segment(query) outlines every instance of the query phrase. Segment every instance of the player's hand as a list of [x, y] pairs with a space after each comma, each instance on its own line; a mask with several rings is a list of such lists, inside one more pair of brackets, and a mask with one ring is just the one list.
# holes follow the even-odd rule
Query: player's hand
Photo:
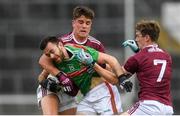
[[[71, 86], [72, 84], [72, 82], [69, 77], [66, 76], [68, 75], [64, 74], [66, 73], [60, 72], [55, 76], [58, 78], [60, 85], [67, 86]], [[71, 89], [68, 90], [71, 91]]]
[[84, 50], [82, 49], [78, 51], [76, 55], [77, 59], [81, 62], [89, 66], [92, 65], [94, 65], [95, 61], [94, 63], [92, 56], [88, 53], [84, 52]]
[[74, 96], [78, 93], [79, 89], [69, 77], [66, 76], [68, 75], [64, 74], [66, 73], [60, 72], [55, 76], [58, 78], [59, 82], [63, 89], [65, 93], [71, 96]]
[[122, 85], [124, 89], [128, 92], [131, 92], [132, 91], [133, 83], [128, 79], [127, 79], [126, 75], [123, 74], [118, 77], [118, 78], [120, 85]]
[[54, 80], [50, 78], [49, 78], [42, 80], [40, 83], [40, 85], [50, 91], [55, 92], [55, 93], [60, 91], [61, 87], [60, 87], [59, 83], [58, 83]]
[[122, 45], [125, 47], [129, 46], [133, 52], [137, 53], [139, 50], [139, 48], [135, 40], [126, 40], [125, 43], [124, 41]]

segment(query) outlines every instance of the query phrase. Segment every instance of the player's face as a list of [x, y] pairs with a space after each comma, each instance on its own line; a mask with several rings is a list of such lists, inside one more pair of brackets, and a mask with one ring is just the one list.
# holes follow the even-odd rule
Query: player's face
[[57, 63], [63, 62], [62, 61], [64, 58], [63, 52], [62, 51], [59, 46], [59, 45], [49, 42], [44, 50], [44, 54], [49, 57], [54, 61]]
[[83, 15], [82, 16], [72, 21], [73, 31], [74, 34], [76, 38], [81, 39], [86, 39], [90, 32], [92, 23], [92, 20], [87, 18]]
[[140, 33], [142, 32], [136, 31], [135, 39], [137, 42], [138, 46], [140, 49], [144, 48], [146, 44], [145, 43], [145, 37], [147, 36], [144, 36]]

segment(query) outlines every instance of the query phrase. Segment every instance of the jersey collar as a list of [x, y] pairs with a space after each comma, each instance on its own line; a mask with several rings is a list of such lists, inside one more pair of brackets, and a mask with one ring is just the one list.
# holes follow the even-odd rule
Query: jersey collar
[[154, 43], [155, 44], [148, 45], [143, 48], [152, 47], [158, 47], [158, 45]]
[[67, 51], [73, 54], [71, 55], [73, 56], [69, 57], [69, 59], [64, 60], [67, 61], [68, 61], [73, 59], [75, 55], [73, 52], [74, 51], [72, 51], [66, 46], [64, 46]]

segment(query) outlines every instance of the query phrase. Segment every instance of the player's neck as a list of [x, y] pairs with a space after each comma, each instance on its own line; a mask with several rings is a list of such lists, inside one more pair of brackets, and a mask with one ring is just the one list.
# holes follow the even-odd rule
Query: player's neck
[[76, 40], [76, 42], [82, 44], [80, 43], [85, 43], [86, 42], [88, 37], [83, 37], [73, 34], [73, 38], [75, 42]]
[[87, 38], [82, 38], [78, 37], [80, 38], [75, 38], [76, 40], [77, 41], [81, 43], [87, 40], [85, 39]]
[[149, 42], [145, 44], [143, 48], [153, 46], [157, 46], [157, 43], [153, 42]]

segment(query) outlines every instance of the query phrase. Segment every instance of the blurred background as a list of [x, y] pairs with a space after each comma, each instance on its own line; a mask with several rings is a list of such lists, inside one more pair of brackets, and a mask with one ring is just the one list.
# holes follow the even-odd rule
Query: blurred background
[[[41, 52], [38, 47], [40, 40], [44, 37], [51, 35], [62, 35], [68, 33], [72, 30], [71, 26], [72, 14], [73, 8], [78, 5], [86, 5], [95, 11], [96, 16], [93, 23], [91, 34], [102, 42], [106, 48], [106, 52], [117, 57], [122, 65], [128, 57], [133, 54], [129, 48], [125, 49], [121, 47], [122, 42], [128, 39], [134, 39], [134, 24], [141, 19], [153, 19], [159, 21], [161, 25], [161, 32], [159, 41], [159, 45], [170, 53], [173, 59], [173, 68], [172, 91], [173, 105], [175, 114], [180, 114], [180, 110], [178, 109], [180, 106], [180, 84], [180, 61], [178, 61], [180, 58], [180, 15], [178, 15], [180, 11], [180, 4], [179, 0], [0, 0], [0, 115], [36, 115], [41, 114], [41, 110], [37, 107], [36, 93], [36, 89], [38, 85], [37, 81], [37, 77], [41, 70], [38, 64], [38, 60], [41, 54]], [[129, 93], [122, 93], [122, 98], [123, 106], [125, 110], [137, 100], [137, 93], [138, 89], [136, 79], [131, 79], [135, 82], [133, 92]]]

